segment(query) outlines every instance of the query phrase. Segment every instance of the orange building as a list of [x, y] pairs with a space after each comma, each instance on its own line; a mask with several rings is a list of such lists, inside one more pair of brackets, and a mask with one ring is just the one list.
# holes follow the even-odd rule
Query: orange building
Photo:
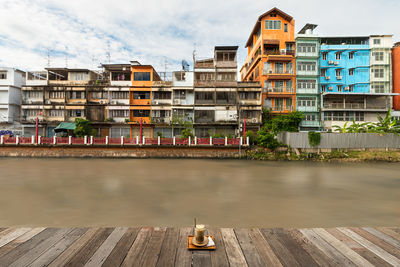
[[295, 20], [291, 16], [276, 8], [274, 8], [259, 17], [252, 31], [246, 44], [246, 48], [248, 48], [248, 54], [244, 64], [240, 71], [242, 81], [259, 81], [263, 88], [262, 106], [270, 109], [273, 113], [287, 113], [295, 110], [295, 37], [294, 33], [295, 27]]
[[[395, 44], [392, 50], [392, 69], [393, 89], [393, 93], [395, 93], [400, 94], [400, 42]], [[393, 109], [397, 111], [400, 111], [400, 95], [397, 95], [393, 97]]]
[[151, 89], [154, 81], [159, 81], [161, 80], [159, 76], [151, 65], [141, 65], [137, 62], [131, 62], [131, 73], [132, 87], [130, 87], [130, 92], [129, 96], [130, 104], [130, 115], [131, 133], [131, 137], [133, 138], [140, 135], [140, 124], [142, 124], [142, 135], [146, 137], [152, 137], [153, 135], [151, 124]]

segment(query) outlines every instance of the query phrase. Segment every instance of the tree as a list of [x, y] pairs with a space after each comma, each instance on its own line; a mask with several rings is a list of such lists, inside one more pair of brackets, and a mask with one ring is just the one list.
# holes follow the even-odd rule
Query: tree
[[298, 132], [299, 128], [299, 126], [304, 117], [303, 113], [296, 111], [285, 115], [280, 115], [276, 116], [271, 119], [266, 121], [264, 125], [267, 129], [275, 134], [275, 135], [282, 131], [293, 132]]
[[184, 128], [181, 132], [181, 138], [183, 138], [184, 139], [189, 137], [194, 138], [193, 129], [193, 123], [190, 121], [185, 121], [184, 124]]
[[91, 127], [91, 122], [88, 120], [80, 118], [76, 118], [75, 120], [75, 124], [74, 135], [77, 137], [81, 137], [93, 135], [95, 130]]
[[265, 147], [271, 149], [275, 149], [281, 145], [276, 139], [276, 136], [265, 127], [262, 127], [257, 133], [257, 144], [260, 146]]

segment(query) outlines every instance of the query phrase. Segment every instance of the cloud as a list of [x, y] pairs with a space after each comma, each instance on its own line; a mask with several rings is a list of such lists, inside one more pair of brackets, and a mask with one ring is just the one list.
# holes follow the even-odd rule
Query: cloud
[[162, 72], [166, 61], [169, 72], [180, 67], [180, 61], [184, 59], [190, 62], [194, 48], [198, 57], [212, 57], [214, 45], [240, 45], [238, 63], [240, 67], [246, 55], [245, 43], [259, 15], [275, 6], [283, 10], [295, 18], [297, 31], [307, 22], [319, 24], [318, 31], [320, 35], [350, 35], [395, 34], [394, 40], [399, 40], [400, 30], [397, 26], [397, 15], [400, 10], [400, 3], [396, 0], [384, 0], [380, 1], [370, 0], [355, 1], [337, 0], [334, 4], [327, 6], [324, 1], [317, 0], [255, 1], [232, 0], [228, 1], [216, 0], [193, 1], [189, 0], [145, 0], [71, 0], [67, 1], [51, 0], [2, 0], [0, 6], [0, 64], [25, 69], [34, 70], [43, 69], [47, 65], [49, 53], [51, 66], [56, 67], [84, 67], [93, 69], [108, 61], [106, 52], [110, 51], [112, 63], [123, 63], [136, 59], [145, 64], [151, 64]]

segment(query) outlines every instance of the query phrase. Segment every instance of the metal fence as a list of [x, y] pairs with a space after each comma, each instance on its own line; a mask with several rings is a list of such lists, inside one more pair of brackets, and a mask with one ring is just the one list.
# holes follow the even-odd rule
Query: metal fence
[[321, 133], [321, 141], [319, 145], [315, 147], [310, 146], [307, 132], [299, 132], [295, 133], [287, 132], [283, 132], [278, 135], [278, 140], [282, 143], [288, 145], [292, 148], [307, 149], [311, 148], [330, 149], [361, 149], [365, 148], [380, 149], [387, 148], [396, 149], [400, 149], [400, 135], [392, 134], [359, 133]]
[[1, 136], [0, 141], [0, 145], [55, 145], [117, 145], [121, 146], [138, 145], [168, 146], [249, 146], [249, 137], [244, 141], [242, 137], [238, 138], [211, 138], [213, 137], [205, 138], [181, 138], [177, 137], [169, 138], [145, 138], [147, 137], [139, 138], [140, 137], [133, 138], [119, 137], [121, 138], [97, 137], [90, 136], [82, 137], [44, 137], [38, 136], [38, 139], [34, 136], [30, 137], [7, 137]]

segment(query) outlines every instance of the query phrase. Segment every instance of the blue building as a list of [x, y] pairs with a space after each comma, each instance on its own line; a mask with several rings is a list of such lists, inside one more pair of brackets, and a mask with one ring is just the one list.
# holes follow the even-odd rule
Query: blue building
[[371, 77], [375, 77], [371, 67], [373, 61], [371, 56], [375, 57], [375, 51], [372, 55], [370, 43], [371, 37], [324, 37], [320, 39], [320, 81], [321, 103], [321, 108], [324, 130], [332, 130], [333, 125], [342, 126], [347, 122], [355, 121], [360, 122], [368, 121], [373, 122], [377, 120], [377, 114], [383, 114], [387, 112], [391, 104], [390, 90], [375, 91], [377, 90], [371, 90]]

